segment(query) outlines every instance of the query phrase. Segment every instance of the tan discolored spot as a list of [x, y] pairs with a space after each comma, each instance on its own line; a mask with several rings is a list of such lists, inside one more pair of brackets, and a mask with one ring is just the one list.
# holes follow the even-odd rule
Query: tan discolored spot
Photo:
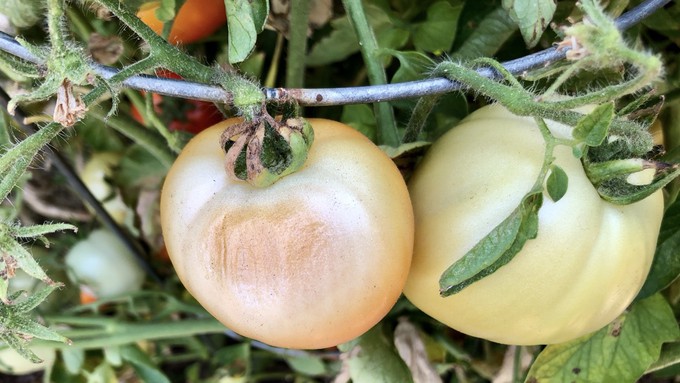
[[214, 225], [210, 228], [206, 243], [209, 260], [208, 277], [218, 279], [223, 287], [242, 303], [248, 305], [249, 300], [254, 305], [260, 305], [268, 301], [275, 305], [282, 298], [318, 293], [318, 283], [321, 275], [333, 270], [333, 263], [337, 258], [329, 239], [333, 237], [333, 227], [319, 216], [308, 210], [297, 210], [288, 206], [280, 206], [276, 209], [268, 209], [266, 213], [260, 214], [255, 210], [243, 210], [214, 220]]

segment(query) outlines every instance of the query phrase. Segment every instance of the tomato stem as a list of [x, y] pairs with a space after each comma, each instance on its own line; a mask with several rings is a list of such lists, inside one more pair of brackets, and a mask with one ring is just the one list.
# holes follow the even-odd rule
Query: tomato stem
[[[365, 63], [368, 77], [371, 85], [380, 85], [387, 84], [387, 80], [382, 61], [379, 52], [379, 47], [375, 36], [366, 16], [361, 0], [343, 0], [344, 7], [351, 21], [359, 41], [361, 53]], [[374, 104], [374, 110], [378, 126], [378, 132], [377, 137], [378, 143], [394, 147], [398, 146], [400, 141], [397, 129], [393, 110], [390, 104], [385, 102], [378, 102]]]
[[308, 20], [311, 8], [311, 2], [307, 0], [292, 0], [289, 18], [289, 38], [286, 73], [286, 79], [285, 83], [287, 88], [300, 88], [304, 86], [304, 82], [305, 62], [307, 46], [307, 33], [309, 26]]

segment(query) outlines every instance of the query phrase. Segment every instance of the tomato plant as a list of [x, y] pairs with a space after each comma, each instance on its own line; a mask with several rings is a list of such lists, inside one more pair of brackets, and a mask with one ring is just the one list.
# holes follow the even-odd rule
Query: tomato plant
[[413, 224], [409, 197], [403, 180], [395, 165], [370, 141], [348, 126], [328, 120], [310, 119], [316, 138], [304, 167], [267, 188], [256, 188], [228, 177], [224, 169], [224, 153], [218, 144], [221, 131], [238, 121], [232, 118], [195, 136], [181, 153], [166, 178], [161, 197], [161, 221], [165, 242], [175, 270], [185, 286], [202, 305], [229, 328], [243, 335], [280, 347], [308, 349], [330, 347], [359, 336], [377, 323], [390, 309], [399, 297], [408, 272], [412, 250]]
[[[226, 23], [226, 12], [223, 0], [187, 0], [178, 11], [173, 22], [173, 24], [168, 36], [168, 41], [174, 44], [190, 44], [211, 35]], [[156, 12], [160, 6], [160, 1], [153, 1], [143, 5], [138, 11], [137, 16], [146, 24], [158, 34], [162, 34], [164, 23], [156, 17]]]
[[139, 290], [144, 282], [145, 275], [134, 256], [114, 234], [101, 228], [90, 233], [88, 237], [79, 242], [70, 249], [65, 258], [65, 262], [71, 279], [82, 286], [86, 286], [86, 292], [91, 294], [98, 299], [112, 297]]
[[[623, 312], [641, 288], [651, 265], [663, 212], [663, 196], [660, 191], [637, 203], [621, 206], [602, 200], [586, 175], [582, 165], [567, 146], [555, 150], [556, 163], [568, 174], [569, 184], [566, 195], [556, 203], [546, 197], [539, 213], [538, 237], [527, 242], [515, 258], [490, 276], [474, 283], [455, 295], [445, 298], [439, 297], [439, 279], [443, 272], [511, 213], [529, 190], [543, 162], [544, 140], [533, 120], [514, 116], [500, 106], [488, 106], [473, 113], [434, 144], [417, 168], [409, 184], [416, 222], [416, 235], [412, 268], [404, 293], [411, 302], [436, 319], [462, 332], [501, 343], [527, 345], [565, 342], [599, 329]], [[571, 130], [563, 125], [550, 123], [552, 133], [567, 138]]]

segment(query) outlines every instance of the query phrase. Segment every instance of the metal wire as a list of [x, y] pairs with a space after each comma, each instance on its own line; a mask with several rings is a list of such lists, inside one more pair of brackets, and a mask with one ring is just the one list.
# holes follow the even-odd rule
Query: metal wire
[[[461, 89], [460, 84], [443, 78], [434, 78], [424, 80], [382, 85], [339, 88], [297, 89], [275, 88], [267, 88], [263, 90], [268, 100], [287, 99], [296, 99], [301, 105], [312, 106], [322, 106], [380, 102], [419, 97], [426, 95], [447, 93]], [[123, 82], [124, 86], [140, 90], [150, 91], [169, 96], [217, 102], [223, 102], [229, 98], [229, 92], [217, 86], [145, 75], [139, 75], [128, 78]], [[515, 75], [559, 61], [565, 57], [567, 49], [560, 50], [549, 48], [502, 64]], [[618, 18], [615, 24], [622, 30], [628, 29], [671, 1], [669, 0], [647, 0]], [[43, 64], [40, 60], [29, 52], [15, 40], [13, 36], [0, 32], [0, 49], [32, 63]], [[99, 75], [108, 78], [117, 73], [117, 69], [97, 64], [95, 68]], [[495, 72], [487, 68], [482, 68], [478, 71], [483, 75], [489, 77], [495, 76]]]

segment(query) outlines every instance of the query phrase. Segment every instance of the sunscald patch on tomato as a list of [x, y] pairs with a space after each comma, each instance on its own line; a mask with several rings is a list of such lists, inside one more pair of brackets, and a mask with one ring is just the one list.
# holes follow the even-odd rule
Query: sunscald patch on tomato
[[304, 167], [267, 187], [255, 187], [227, 175], [224, 169], [224, 153], [218, 143], [223, 130], [239, 121], [229, 120], [203, 132], [189, 142], [168, 174], [161, 196], [161, 217], [164, 239], [174, 267], [186, 288], [204, 307], [229, 328], [245, 336], [279, 347], [313, 349], [335, 346], [361, 335], [384, 317], [399, 297], [408, 273], [413, 245], [413, 219], [410, 201], [403, 179], [393, 162], [368, 139], [348, 126], [332, 121], [310, 119], [316, 137]]

